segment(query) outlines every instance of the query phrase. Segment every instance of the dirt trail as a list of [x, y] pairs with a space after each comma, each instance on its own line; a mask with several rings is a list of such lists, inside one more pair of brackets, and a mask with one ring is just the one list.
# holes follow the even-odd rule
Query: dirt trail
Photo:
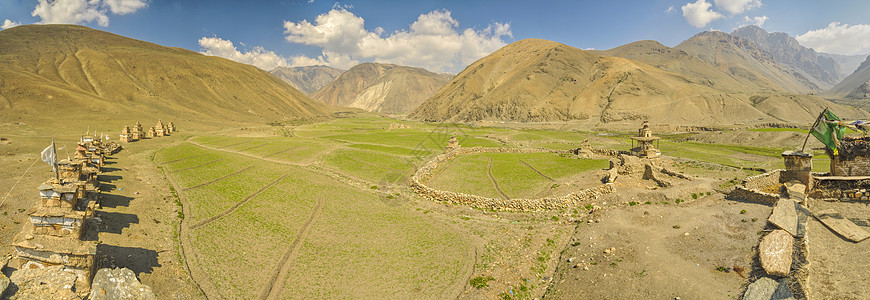
[[221, 218], [233, 212], [246, 203], [251, 199], [262, 192], [269, 188], [273, 186], [278, 182], [289, 176], [291, 174], [285, 174], [257, 190], [240, 201], [230, 208], [222, 212], [217, 215], [210, 217], [191, 226], [190, 229], [195, 229], [199, 227]]
[[498, 184], [498, 183], [492, 174], [491, 170], [492, 168], [492, 159], [490, 158], [487, 165], [487, 169], [486, 172], [494, 188], [502, 195], [504, 199], [508, 200], [511, 198], [505, 193], [504, 193]]
[[269, 143], [265, 143], [258, 145], [242, 149], [238, 150], [241, 151], [245, 151], [257, 148], [264, 146], [269, 145]]
[[185, 191], [200, 187], [209, 185], [229, 177], [243, 172], [249, 169], [253, 168], [253, 165], [248, 167], [240, 170], [226, 175], [210, 181], [205, 183], [182, 189]]
[[528, 167], [537, 173], [541, 176], [553, 182], [555, 182], [556, 181], [552, 178], [546, 175], [529, 164], [523, 160], [519, 160], [520, 162]]
[[320, 213], [325, 201], [322, 199], [318, 199], [316, 208], [315, 209], [301, 228], [296, 238], [284, 254], [279, 262], [278, 268], [274, 271], [270, 279], [264, 287], [263, 291], [258, 299], [275, 299], [279, 298], [285, 281], [292, 265], [291, 263], [293, 259], [298, 254], [298, 250], [301, 246], [301, 242], [302, 240], [310, 229], [315, 217]]
[[396, 169], [376, 164], [350, 156], [348, 156], [348, 158], [361, 163], [366, 164], [373, 167], [383, 169], [395, 171], [401, 173], [407, 172], [405, 171]]
[[218, 147], [215, 149], [221, 149], [230, 147], [243, 144], [248, 143], [248, 141], [245, 141], [241, 142], [224, 146]]
[[199, 165], [172, 171], [171, 172], [175, 173], [179, 172], [193, 169], [208, 165], [214, 163], [224, 160], [225, 159], [220, 159], [213, 161], [204, 163]]

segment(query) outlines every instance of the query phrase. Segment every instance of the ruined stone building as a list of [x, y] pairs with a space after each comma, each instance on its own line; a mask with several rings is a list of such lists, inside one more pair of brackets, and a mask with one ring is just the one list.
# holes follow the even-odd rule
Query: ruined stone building
[[461, 147], [456, 137], [455, 136], [451, 136], [451, 137], [448, 141], [446, 148], [445, 146], [445, 151], [448, 152], [458, 149]]
[[151, 138], [153, 138], [157, 136], [157, 135], [156, 131], [154, 127], [150, 127], [150, 128], [146, 134], [146, 137]]
[[[644, 158], [657, 158], [661, 156], [661, 152], [656, 147], [653, 143], [659, 141], [661, 137], [653, 136], [652, 131], [649, 127], [649, 121], [644, 121], [641, 128], [638, 131], [638, 135], [630, 138], [632, 139], [632, 147], [631, 151], [633, 155]], [[637, 142], [637, 146], [635, 148], [635, 141]]]
[[175, 132], [176, 132], [176, 128], [173, 122], [170, 121], [167, 126], [167, 131], [170, 135], [171, 134]]
[[141, 123], [137, 121], [133, 128], [132, 127], [131, 137], [134, 141], [139, 140], [145, 138], [145, 134], [142, 127]]
[[131, 142], [139, 140], [136, 136], [134, 139], [134, 135], [131, 132], [129, 126], [125, 126], [122, 130], [119, 139], [122, 142]]

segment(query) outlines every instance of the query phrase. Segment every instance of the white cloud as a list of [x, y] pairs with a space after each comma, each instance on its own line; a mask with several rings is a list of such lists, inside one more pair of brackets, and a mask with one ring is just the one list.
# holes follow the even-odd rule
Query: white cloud
[[675, 10], [674, 6], [669, 6], [665, 11], [666, 14], [669, 14]]
[[135, 12], [147, 6], [147, 0], [38, 0], [38, 3], [30, 15], [41, 18], [40, 24], [79, 24], [95, 22], [99, 25], [105, 27], [109, 25], [109, 21], [108, 12], [118, 15], [123, 15]]
[[768, 18], [767, 16], [758, 16], [750, 18], [751, 17], [745, 16], [744, 16], [743, 20], [742, 25], [754, 25], [760, 27], [762, 27]]
[[701, 28], [718, 19], [725, 18], [722, 14], [711, 9], [712, 5], [704, 0], [698, 0], [695, 2], [686, 4], [681, 7], [684, 17], [688, 22], [691, 25], [697, 28]]
[[298, 56], [287, 58], [258, 46], [244, 52], [239, 51], [235, 46], [232, 41], [216, 37], [204, 37], [199, 39], [198, 43], [202, 49], [201, 53], [207, 55], [223, 57], [238, 62], [252, 65], [261, 69], [269, 71], [277, 67], [321, 65], [327, 64], [320, 58], [312, 58], [304, 56]]
[[761, 0], [713, 0], [717, 7], [733, 15], [742, 13], [744, 12], [761, 6], [762, 4]]
[[510, 24], [494, 23], [481, 30], [469, 28], [459, 31], [459, 22], [452, 18], [450, 11], [438, 10], [423, 14], [405, 30], [398, 30], [385, 36], [383, 28], [378, 27], [370, 31], [364, 28], [364, 20], [342, 7], [334, 7], [332, 10], [315, 18], [313, 24], [305, 20], [297, 22], [285, 21], [284, 25], [286, 38], [289, 42], [317, 46], [322, 49], [323, 54], [320, 58], [331, 66], [348, 69], [362, 60], [368, 60], [427, 68], [437, 72], [457, 72], [474, 61], [506, 45], [502, 37], [511, 37]]
[[804, 46], [815, 49], [816, 51], [835, 54], [850, 55], [866, 54], [870, 52], [870, 25], [864, 24], [850, 25], [837, 22], [832, 22], [825, 28], [813, 30], [807, 32], [801, 35], [797, 35], [796, 39]]
[[0, 24], [0, 29], [6, 29], [18, 26], [22, 25], [21, 24], [17, 22], [9, 20], [10, 19], [5, 19], [1, 26]]
[[110, 11], [115, 14], [122, 15], [129, 14], [134, 12], [147, 6], [147, 0], [103, 0], [104, 4], [109, 7]]

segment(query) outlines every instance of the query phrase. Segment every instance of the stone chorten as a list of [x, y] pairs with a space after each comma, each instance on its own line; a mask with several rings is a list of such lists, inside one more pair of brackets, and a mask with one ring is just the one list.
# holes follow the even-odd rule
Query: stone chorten
[[[638, 136], [631, 137], [633, 147], [631, 150], [632, 154], [642, 158], [657, 158], [661, 156], [661, 152], [655, 147], [654, 142], [659, 141], [661, 137], [653, 136], [652, 131], [649, 127], [649, 122], [645, 120], [638, 132]], [[638, 142], [636, 148], [634, 141]]]

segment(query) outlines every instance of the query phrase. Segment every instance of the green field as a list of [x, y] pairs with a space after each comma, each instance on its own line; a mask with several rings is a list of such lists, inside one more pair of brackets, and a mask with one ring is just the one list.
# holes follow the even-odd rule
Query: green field
[[[589, 171], [600, 170], [608, 167], [608, 159], [578, 159], [551, 153], [514, 154], [504, 153], [480, 153], [461, 156], [456, 158], [440, 167], [428, 184], [433, 188], [477, 195], [494, 198], [504, 198], [505, 194], [509, 198], [529, 198], [545, 196], [559, 196], [547, 192], [556, 184], [566, 184], [571, 176]], [[499, 188], [489, 179], [490, 173]]]
[[[443, 204], [418, 202], [408, 191], [409, 179], [422, 164], [443, 151], [448, 139], [455, 135], [463, 147], [531, 147], [566, 150], [577, 148], [585, 138], [598, 148], [627, 150], [631, 144], [627, 133], [599, 136], [593, 133], [571, 131], [521, 130], [418, 123], [365, 115], [304, 125], [241, 130], [196, 135], [157, 151], [153, 160], [171, 178], [185, 208], [181, 239], [186, 241], [185, 254], [195, 278], [209, 294], [227, 298], [263, 298], [267, 290], [284, 298], [454, 298], [465, 289], [473, 268], [479, 275], [501, 267], [485, 257], [545, 256], [558, 257], [559, 247], [545, 247], [544, 241], [560, 237], [546, 230], [522, 247], [511, 246], [515, 238], [500, 236], [501, 229], [521, 233], [542, 220], [559, 220], [555, 215], [539, 216], [515, 214], [518, 224], [507, 225], [500, 221], [476, 222], [460, 213], [463, 208], [437, 208]], [[608, 159], [580, 159], [572, 155], [541, 152], [528, 154], [480, 153], [460, 156], [441, 164], [426, 184], [434, 188], [495, 198], [530, 198], [558, 196], [600, 184], [600, 171], [608, 167]], [[664, 156], [678, 160], [684, 172], [715, 172], [715, 168], [736, 167], [769, 168], [782, 167], [779, 148], [680, 142], [690, 134], [666, 135], [660, 144]], [[544, 269], [525, 267], [517, 274], [499, 278], [505, 290], [493, 291], [493, 295], [508, 292], [508, 282], [543, 276]], [[815, 168], [826, 168], [826, 157], [818, 152]], [[481, 252], [480, 243], [499, 246]], [[389, 129], [393, 124], [403, 124], [411, 128]], [[438, 214], [429, 213], [434, 209], [445, 210]]]

